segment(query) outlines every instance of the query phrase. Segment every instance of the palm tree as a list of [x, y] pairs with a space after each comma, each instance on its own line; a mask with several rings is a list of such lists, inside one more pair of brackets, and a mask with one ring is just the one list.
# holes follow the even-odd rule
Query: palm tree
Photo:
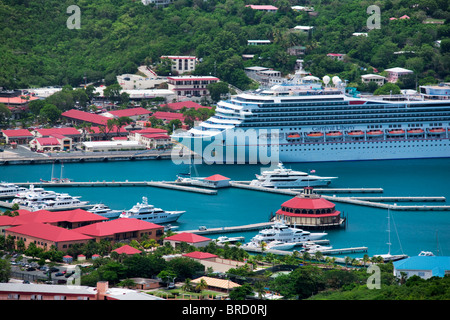
[[[199, 294], [203, 293], [201, 292], [208, 287], [207, 282], [206, 283], [205, 279], [201, 279], [199, 283], [196, 285], [195, 290], [197, 291], [201, 293]], [[201, 297], [201, 296], [200, 294], [200, 299]]]
[[310, 260], [311, 258], [310, 254], [307, 252], [303, 252], [302, 257], [303, 260], [306, 265], [306, 260]]
[[363, 257], [364, 267], [366, 267], [366, 263], [371, 259], [369, 257], [366, 253]]
[[264, 299], [265, 293], [266, 295], [265, 288], [265, 284], [261, 281], [257, 281], [254, 285], [255, 291], [260, 299]]
[[192, 291], [193, 287], [191, 279], [187, 278], [186, 279], [182, 287], [181, 287], [183, 291], [190, 292]]
[[314, 256], [316, 257], [314, 258], [318, 261], [321, 261], [323, 258], [323, 254], [319, 251], [317, 251]]

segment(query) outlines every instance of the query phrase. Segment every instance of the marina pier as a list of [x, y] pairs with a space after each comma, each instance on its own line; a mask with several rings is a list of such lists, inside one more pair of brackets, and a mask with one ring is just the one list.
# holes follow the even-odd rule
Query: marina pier
[[[365, 196], [356, 196], [348, 197], [332, 195], [327, 195], [324, 193], [382, 193], [384, 189], [380, 188], [315, 188], [314, 191], [319, 191], [324, 199], [331, 201], [371, 207], [403, 211], [450, 211], [450, 205], [405, 205], [389, 204], [384, 202], [445, 202], [447, 198], [440, 196], [400, 196], [396, 197], [392, 196], [373, 196], [369, 197]], [[12, 184], [23, 187], [28, 187], [32, 185], [43, 187], [123, 187], [144, 186], [198, 193], [208, 195], [218, 195], [217, 189], [188, 185], [174, 181], [126, 181], [99, 181], [77, 182], [70, 181], [61, 183], [47, 182], [17, 182]], [[252, 186], [246, 181], [230, 181], [230, 187], [292, 196], [297, 196], [304, 190], [296, 189], [280, 189], [257, 186]]]

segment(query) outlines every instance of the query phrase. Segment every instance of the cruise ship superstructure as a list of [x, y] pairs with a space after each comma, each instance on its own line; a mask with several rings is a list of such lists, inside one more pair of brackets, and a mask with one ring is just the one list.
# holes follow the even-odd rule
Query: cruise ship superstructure
[[420, 95], [412, 96], [373, 96], [363, 97], [356, 93], [349, 93], [344, 83], [338, 78], [325, 76], [322, 83], [318, 77], [297, 75], [289, 81], [274, 86], [269, 89], [259, 89], [253, 92], [246, 92], [232, 97], [217, 104], [215, 115], [186, 132], [174, 132], [173, 138], [199, 155], [207, 163], [241, 163], [302, 162], [422, 158], [435, 158], [450, 157], [449, 131], [450, 127], [450, 85], [424, 86], [420, 88]]

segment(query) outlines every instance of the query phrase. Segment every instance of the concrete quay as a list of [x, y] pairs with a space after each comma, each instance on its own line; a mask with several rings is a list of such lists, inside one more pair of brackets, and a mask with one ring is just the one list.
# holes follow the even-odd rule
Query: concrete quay
[[183, 232], [192, 233], [200, 235], [211, 234], [219, 234], [223, 233], [240, 232], [250, 231], [263, 229], [269, 227], [270, 227], [275, 223], [271, 222], [264, 222], [260, 223], [257, 223], [239, 226], [225, 227], [216, 228], [212, 228], [204, 230], [181, 230], [178, 232]]
[[12, 183], [16, 185], [27, 187], [31, 185], [54, 188], [55, 187], [122, 187], [145, 186], [163, 188], [181, 191], [200, 193], [210, 195], [216, 195], [218, 190], [185, 186], [176, 184], [172, 182], [160, 181], [100, 181], [78, 182], [71, 182], [54, 183], [50, 182], [22, 182]]

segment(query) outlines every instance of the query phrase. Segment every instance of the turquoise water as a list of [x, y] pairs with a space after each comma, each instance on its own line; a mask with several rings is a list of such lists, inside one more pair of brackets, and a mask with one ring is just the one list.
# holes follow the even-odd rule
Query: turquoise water
[[[197, 229], [201, 224], [209, 228], [215, 227], [232, 226], [268, 221], [270, 214], [275, 213], [283, 202], [292, 197], [288, 196], [231, 188], [219, 190], [218, 195], [207, 195], [150, 187], [83, 187], [81, 188], [56, 188], [52, 190], [78, 196], [93, 203], [103, 202], [114, 209], [128, 209], [141, 200], [142, 196], [147, 196], [150, 203], [167, 210], [185, 210], [186, 212], [178, 221], [179, 230]], [[419, 203], [428, 205], [449, 204], [450, 196], [450, 159], [423, 159], [416, 160], [363, 161], [296, 164], [285, 165], [295, 170], [306, 171], [314, 169], [318, 175], [340, 177], [330, 185], [337, 188], [360, 187], [384, 188], [383, 194], [363, 194], [367, 196], [445, 196], [449, 201], [434, 203]], [[422, 250], [437, 253], [437, 246], [441, 255], [450, 255], [450, 211], [391, 211], [391, 254], [417, 255]], [[168, 160], [151, 160], [147, 161], [137, 161], [85, 163], [64, 163], [64, 177], [70, 178], [76, 181], [110, 181], [175, 180], [178, 173], [190, 171], [188, 165], [176, 165]], [[329, 230], [327, 238], [334, 248], [367, 246], [369, 255], [388, 253], [387, 210], [347, 204], [336, 202], [336, 208], [349, 217], [347, 229]], [[12, 165], [0, 167], [0, 180], [11, 182], [39, 181], [39, 179], [51, 179], [52, 165]], [[199, 176], [207, 176], [218, 173], [236, 180], [251, 180], [262, 168], [258, 165], [195, 165], [191, 172]], [[245, 236], [247, 242], [257, 232], [247, 232], [234, 235]], [[54, 171], [57, 177], [60, 172], [60, 165], [56, 163]], [[353, 254], [356, 258], [364, 254]]]

